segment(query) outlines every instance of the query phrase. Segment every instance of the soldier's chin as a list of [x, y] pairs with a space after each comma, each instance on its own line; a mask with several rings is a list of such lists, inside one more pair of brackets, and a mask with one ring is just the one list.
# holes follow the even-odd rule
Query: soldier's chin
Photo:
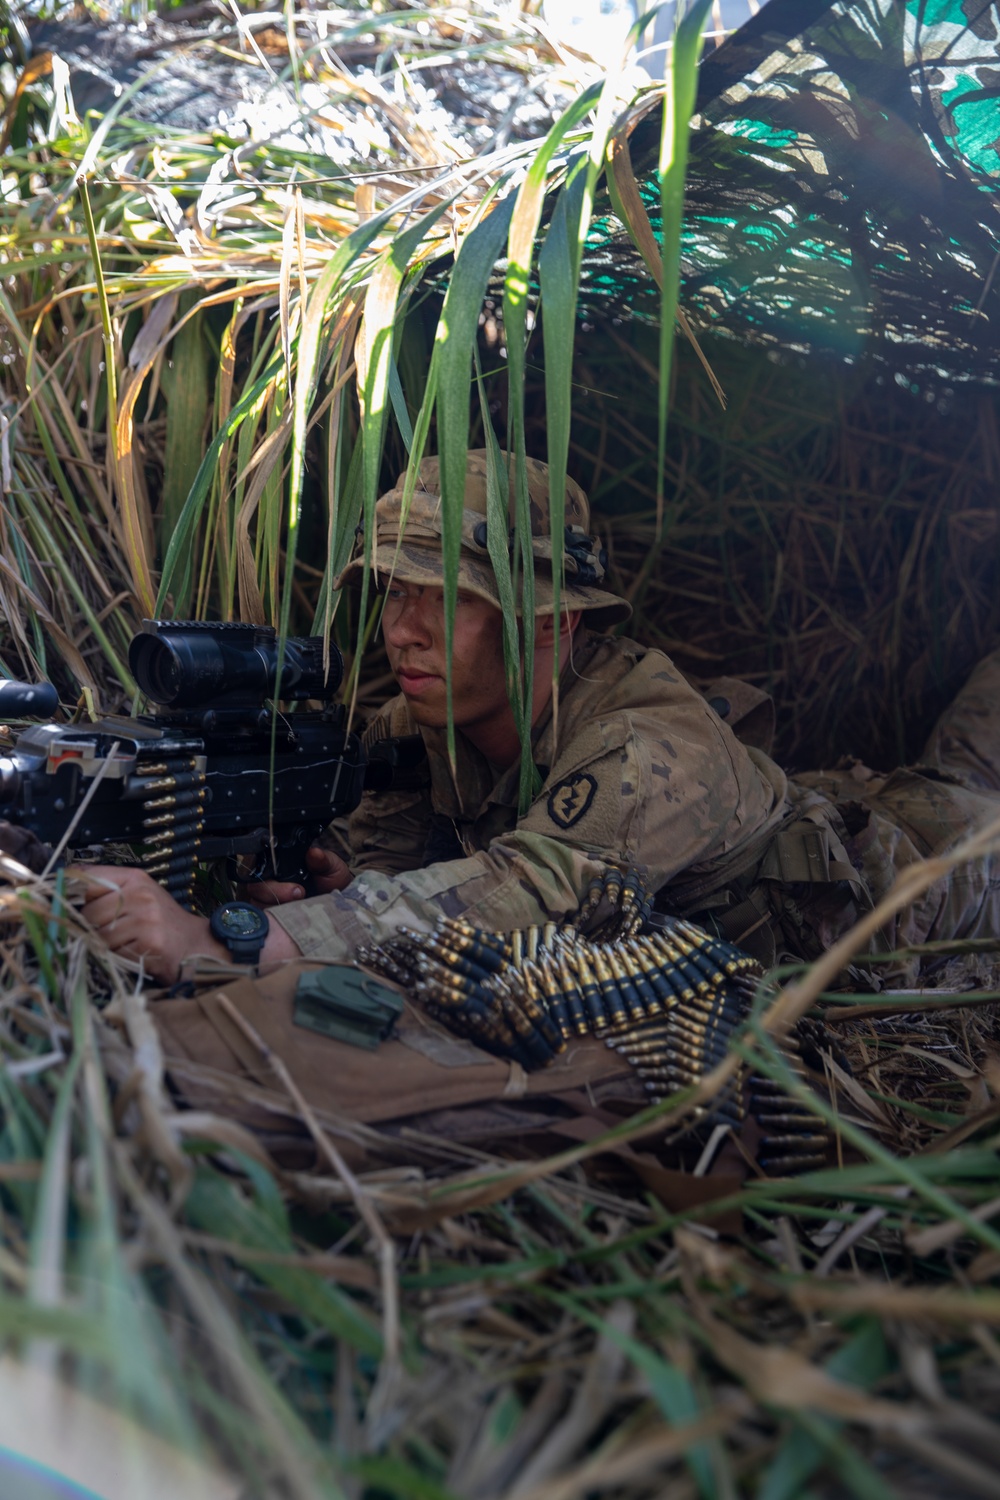
[[417, 723], [426, 727], [443, 727], [447, 721], [447, 708], [442, 696], [442, 701], [438, 702], [431, 701], [425, 696], [410, 696], [404, 692], [408, 709], [411, 718]]

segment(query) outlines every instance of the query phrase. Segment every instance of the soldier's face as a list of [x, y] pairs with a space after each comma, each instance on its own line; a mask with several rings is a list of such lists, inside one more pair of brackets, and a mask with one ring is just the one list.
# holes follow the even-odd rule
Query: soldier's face
[[[415, 721], [429, 727], [442, 727], [447, 720], [443, 589], [396, 582], [387, 591], [381, 622], [388, 658]], [[452, 679], [454, 724], [469, 732], [512, 717], [506, 692], [502, 637], [502, 616], [498, 609], [476, 595], [459, 593], [454, 622]]]

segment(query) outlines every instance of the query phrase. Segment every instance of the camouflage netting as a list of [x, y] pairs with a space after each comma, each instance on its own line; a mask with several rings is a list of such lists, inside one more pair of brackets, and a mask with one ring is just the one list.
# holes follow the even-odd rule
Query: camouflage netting
[[[637, 604], [633, 633], [662, 644], [691, 673], [736, 672], [769, 687], [778, 700], [778, 754], [790, 765], [817, 765], [850, 753], [884, 768], [915, 757], [931, 724], [999, 630], [1000, 452], [995, 384], [1000, 374], [1000, 108], [1000, 3], [984, 0], [774, 0], [703, 63], [687, 196], [683, 300], [730, 402], [724, 414], [682, 338], [668, 433], [665, 528], [656, 532], [656, 287], [610, 209], [596, 224], [587, 250], [575, 400], [573, 472], [611, 523], [614, 559]], [[632, 136], [631, 156], [655, 229], [659, 214], [651, 115]], [[531, 450], [545, 452], [540, 387]]]
[[[775, 355], [831, 356], [849, 364], [876, 362], [915, 388], [1000, 378], [1000, 279], [995, 274], [1000, 247], [1000, 3], [990, 0], [771, 0], [756, 17], [704, 60], [687, 195], [684, 255], [685, 304], [696, 323], [766, 349]], [[603, 305], [610, 314], [656, 318], [656, 291], [609, 215], [597, 225], [590, 249], [585, 314], [592, 322]], [[657, 120], [633, 138], [632, 154], [656, 228], [655, 133]]]
[[[726, 672], [752, 679], [774, 694], [778, 708], [776, 753], [783, 764], [799, 768], [829, 764], [851, 754], [882, 770], [915, 759], [935, 718], [1000, 632], [1000, 431], [994, 392], [967, 386], [931, 405], [884, 374], [840, 368], [815, 359], [775, 366], [721, 338], [704, 345], [730, 402], [723, 413], [693, 353], [681, 342], [667, 445], [665, 533], [658, 541], [656, 519], [655, 330], [616, 343], [596, 330], [581, 343], [571, 465], [574, 476], [587, 481], [609, 538], [614, 567], [631, 591], [637, 614], [627, 631], [664, 648], [686, 671], [706, 679]], [[545, 444], [540, 418], [528, 441]]]

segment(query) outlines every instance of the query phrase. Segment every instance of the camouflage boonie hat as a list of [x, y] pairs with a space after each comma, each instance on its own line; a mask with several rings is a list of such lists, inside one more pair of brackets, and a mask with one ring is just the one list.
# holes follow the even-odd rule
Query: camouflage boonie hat
[[[384, 583], [391, 577], [405, 583], [441, 587], [443, 580], [441, 545], [440, 462], [436, 456], [422, 461], [401, 542], [399, 532], [405, 474], [376, 504], [376, 541], [373, 566], [377, 582]], [[561, 609], [582, 610], [587, 627], [603, 631], [629, 618], [632, 611], [628, 601], [601, 588], [607, 573], [607, 554], [598, 536], [589, 534], [590, 512], [586, 494], [575, 481], [566, 479], [563, 575], [560, 599]], [[486, 449], [468, 452], [458, 582], [459, 589], [478, 595], [499, 608], [500, 599], [487, 546], [486, 520], [487, 488]], [[535, 572], [535, 614], [552, 614], [554, 606], [551, 572], [552, 540], [549, 534], [549, 485], [547, 464], [530, 458], [526, 461]], [[336, 581], [336, 587], [359, 584], [365, 568], [364, 540], [361, 536], [354, 556]], [[509, 515], [513, 524], [515, 478], [511, 465]]]

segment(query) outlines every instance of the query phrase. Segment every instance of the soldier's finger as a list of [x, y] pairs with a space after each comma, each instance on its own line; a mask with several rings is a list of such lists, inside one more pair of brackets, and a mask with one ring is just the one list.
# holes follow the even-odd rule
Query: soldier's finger
[[320, 893], [344, 889], [351, 881], [353, 877], [350, 868], [344, 860], [335, 852], [314, 844], [307, 852], [306, 859], [312, 875], [315, 890]]
[[121, 921], [126, 911], [126, 905], [121, 891], [114, 891], [97, 893], [87, 897], [84, 903], [84, 915], [91, 926], [100, 932], [109, 929]]
[[304, 887], [294, 882], [281, 882], [266, 881], [247, 884], [241, 889], [245, 899], [263, 907], [275, 906], [302, 899], [305, 894]]

